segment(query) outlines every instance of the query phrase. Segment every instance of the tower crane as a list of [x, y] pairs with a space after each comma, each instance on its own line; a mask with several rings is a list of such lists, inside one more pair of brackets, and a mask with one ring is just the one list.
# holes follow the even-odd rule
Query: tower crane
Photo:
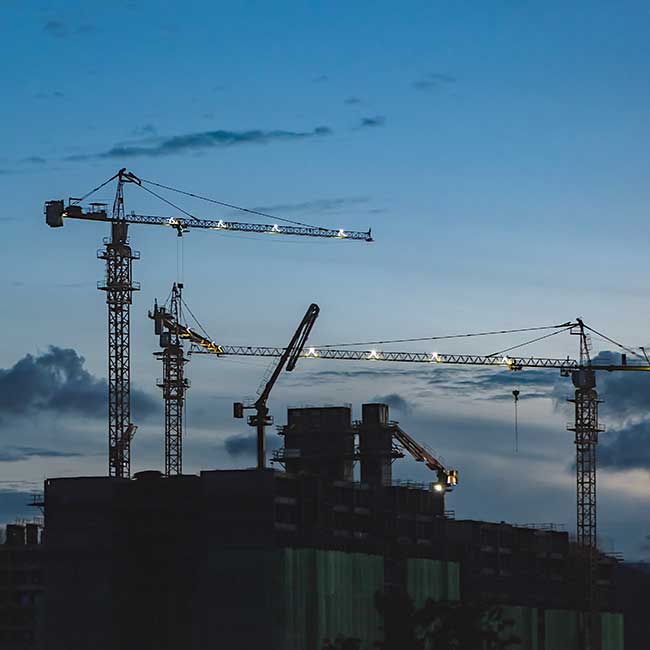
[[[567, 428], [575, 434], [576, 458], [576, 519], [577, 541], [585, 560], [585, 578], [583, 589], [586, 617], [583, 628], [586, 649], [593, 650], [598, 642], [598, 599], [596, 570], [598, 557], [597, 544], [596, 453], [599, 433], [603, 431], [598, 418], [598, 406], [600, 402], [596, 388], [596, 376], [598, 372], [650, 372], [650, 364], [628, 364], [627, 354], [622, 354], [620, 364], [594, 362], [590, 356], [590, 332], [599, 333], [579, 319], [554, 326], [559, 332], [566, 331], [579, 337], [579, 359], [563, 358], [520, 357], [503, 354], [482, 355], [384, 351], [375, 349], [361, 350], [310, 347], [302, 353], [305, 359], [401, 363], [418, 363], [449, 366], [485, 366], [518, 371], [525, 369], [559, 370], [561, 377], [571, 377], [575, 395], [569, 400], [574, 406], [574, 420]], [[182, 335], [195, 345], [195, 352], [222, 357], [235, 356], [280, 357], [284, 348], [220, 345], [187, 327]]]
[[[130, 478], [131, 457], [130, 450], [133, 431], [131, 420], [130, 385], [130, 309], [134, 292], [140, 290], [140, 284], [132, 280], [132, 262], [140, 259], [140, 253], [131, 249], [128, 236], [128, 224], [154, 225], [172, 228], [180, 236], [192, 229], [323, 238], [344, 241], [372, 241], [371, 231], [364, 232], [324, 228], [296, 222], [292, 225], [266, 224], [200, 219], [166, 200], [147, 187], [153, 185], [215, 203], [219, 205], [269, 217], [263, 213], [216, 201], [143, 179], [123, 168], [113, 176], [80, 198], [70, 198], [67, 204], [62, 200], [46, 201], [44, 209], [47, 226], [61, 228], [66, 219], [109, 223], [111, 228], [111, 237], [104, 239], [104, 249], [97, 251], [97, 257], [105, 261], [106, 267], [105, 281], [98, 283], [98, 289], [105, 291], [108, 310], [108, 392], [109, 476]], [[143, 215], [125, 212], [124, 186], [128, 184], [141, 188], [172, 206], [185, 216], [161, 216]], [[105, 203], [91, 203], [85, 208], [80, 204], [112, 181], [118, 182], [111, 213]], [[180, 420], [182, 409], [174, 416], [166, 419], [166, 424], [178, 431], [183, 430]], [[176, 434], [166, 428], [166, 437], [172, 438]]]
[[[162, 361], [163, 369], [162, 378], [156, 383], [163, 391], [165, 427], [164, 444], [165, 476], [182, 475], [182, 452], [184, 421], [183, 417], [186, 391], [190, 386], [190, 380], [185, 377], [184, 367], [188, 360], [185, 354], [180, 338], [176, 332], [168, 331], [163, 331], [158, 313], [165, 313], [165, 306], [159, 309], [156, 303], [154, 310], [154, 325], [155, 333], [159, 335], [161, 351], [153, 354]], [[175, 320], [181, 321], [183, 283], [174, 283], [171, 291], [169, 303], [169, 313]]]

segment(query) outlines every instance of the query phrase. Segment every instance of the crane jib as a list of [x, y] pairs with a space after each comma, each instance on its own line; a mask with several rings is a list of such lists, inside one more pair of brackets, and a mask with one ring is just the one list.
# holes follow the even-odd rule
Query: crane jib
[[273, 235], [283, 235], [326, 238], [342, 240], [363, 241], [369, 242], [373, 241], [371, 231], [356, 231], [340, 229], [330, 229], [311, 226], [299, 226], [272, 224], [260, 224], [219, 220], [191, 219], [164, 216], [127, 214], [118, 219], [108, 214], [106, 207], [102, 204], [96, 204], [85, 210], [80, 206], [75, 204], [64, 207], [63, 201], [50, 201], [45, 204], [46, 223], [52, 227], [63, 227], [65, 218], [70, 218], [90, 221], [111, 222], [119, 221], [130, 224], [155, 225], [174, 228], [179, 233], [195, 229], [211, 230], [225, 232], [246, 232]]

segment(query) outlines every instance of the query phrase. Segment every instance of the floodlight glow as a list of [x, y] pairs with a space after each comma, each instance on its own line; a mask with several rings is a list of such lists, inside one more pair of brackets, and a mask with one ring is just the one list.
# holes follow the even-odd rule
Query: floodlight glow
[[369, 359], [379, 359], [379, 355], [377, 351], [375, 350], [371, 350], [369, 354]]
[[337, 236], [338, 237], [343, 238], [347, 237], [347, 236], [343, 229], [339, 229]]
[[271, 232], [275, 232], [277, 233], [281, 232], [279, 226], [276, 224], [272, 226]]
[[441, 492], [445, 489], [444, 488], [440, 483], [435, 483], [433, 486], [433, 487], [436, 492]]
[[310, 347], [307, 354], [307, 357], [311, 357], [316, 358], [318, 357], [318, 354], [314, 347]]

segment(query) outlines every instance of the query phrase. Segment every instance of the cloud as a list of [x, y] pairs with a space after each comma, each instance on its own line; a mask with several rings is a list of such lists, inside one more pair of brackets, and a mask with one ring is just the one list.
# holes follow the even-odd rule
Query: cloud
[[94, 34], [98, 32], [98, 27], [94, 24], [89, 23], [85, 23], [76, 28], [76, 33], [82, 35], [90, 35]]
[[61, 99], [65, 96], [63, 92], [58, 90], [54, 91], [42, 91], [35, 94], [35, 98], [40, 99]]
[[234, 457], [255, 455], [257, 447], [257, 438], [256, 434], [237, 434], [224, 439], [224, 445], [226, 450], [229, 455]]
[[135, 137], [153, 136], [157, 135], [157, 129], [151, 124], [146, 124], [141, 126], [134, 129], [132, 133]]
[[81, 454], [74, 452], [70, 452], [55, 450], [41, 448], [25, 447], [15, 447], [11, 448], [3, 448], [0, 452], [0, 462], [13, 462], [25, 460], [33, 457], [50, 458], [67, 458], [80, 457]]
[[[600, 443], [598, 447], [598, 465], [606, 467], [615, 467], [623, 469], [650, 469], [650, 420], [646, 420], [626, 426], [618, 430], [613, 430], [600, 436]], [[612, 441], [606, 441], [612, 435], [616, 436]]]
[[359, 128], [373, 127], [377, 127], [385, 125], [385, 116], [375, 116], [373, 117], [363, 117], [359, 125]]
[[414, 404], [396, 393], [391, 393], [383, 396], [377, 396], [371, 399], [370, 402], [387, 404], [390, 408], [401, 412], [407, 415], [413, 408]]
[[45, 164], [47, 162], [44, 158], [37, 156], [29, 156], [31, 157], [24, 158], [21, 162], [26, 163], [35, 164], [42, 165], [40, 164]]
[[[84, 368], [85, 359], [74, 350], [50, 346], [47, 352], [35, 356], [28, 354], [7, 369], [0, 368], [0, 424], [5, 417], [13, 418], [37, 415], [44, 411], [53, 413], [95, 418], [106, 418], [107, 400], [107, 383], [105, 379], [96, 378]], [[158, 403], [150, 395], [139, 390], [132, 390], [131, 394], [135, 412], [142, 418], [158, 412]]]
[[43, 31], [47, 34], [54, 37], [61, 38], [66, 37], [68, 33], [68, 30], [65, 24], [60, 21], [56, 20], [48, 20], [43, 27]]
[[360, 204], [370, 202], [370, 197], [354, 197], [344, 198], [332, 197], [294, 203], [280, 204], [254, 207], [256, 211], [272, 212], [295, 213], [305, 214], [309, 213], [338, 212]]
[[355, 96], [350, 96], [352, 97], [349, 97], [344, 100], [344, 104], [349, 105], [356, 105], [362, 103], [360, 98]]
[[431, 91], [454, 83], [458, 80], [454, 77], [446, 74], [436, 73], [430, 73], [413, 83], [413, 87], [422, 91]]
[[119, 144], [104, 152], [88, 155], [79, 155], [69, 156], [66, 160], [83, 160], [97, 158], [104, 159], [138, 157], [156, 157], [197, 151], [215, 148], [224, 148], [247, 144], [268, 144], [274, 142], [291, 142], [322, 137], [332, 134], [331, 128], [325, 126], [318, 126], [310, 131], [262, 130], [235, 131], [221, 130], [199, 132], [182, 135], [143, 140], [132, 144]]
[[[257, 450], [257, 433], [249, 434], [237, 434], [230, 436], [224, 440], [224, 446], [228, 454], [232, 457], [252, 457], [256, 456]], [[282, 444], [277, 437], [270, 437], [267, 433], [266, 440], [266, 444], [267, 452], [279, 448]]]

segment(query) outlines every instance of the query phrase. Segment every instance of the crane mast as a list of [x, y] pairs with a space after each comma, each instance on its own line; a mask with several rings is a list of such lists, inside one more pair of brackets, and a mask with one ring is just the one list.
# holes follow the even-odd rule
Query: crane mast
[[111, 237], [104, 239], [104, 249], [98, 251], [97, 257], [105, 261], [105, 281], [98, 283], [98, 288], [106, 293], [106, 300], [108, 311], [108, 416], [109, 450], [109, 476], [120, 478], [130, 478], [131, 456], [130, 452], [132, 435], [130, 392], [130, 310], [133, 292], [139, 290], [139, 284], [132, 281], [132, 263], [140, 257], [140, 252], [131, 250], [128, 237], [128, 225], [124, 220], [124, 198], [123, 187], [125, 183], [136, 182], [137, 179], [122, 169], [117, 174], [117, 189], [112, 212]]
[[[160, 320], [156, 320], [154, 325], [156, 333], [159, 334], [161, 351], [153, 354], [162, 361], [163, 377], [156, 383], [162, 390], [165, 409], [164, 418], [165, 476], [182, 475], [182, 453], [185, 394], [190, 385], [189, 379], [184, 377], [184, 367], [188, 360], [184, 352], [182, 341], [177, 332], [163, 331], [159, 325]], [[177, 321], [181, 320], [182, 296], [183, 283], [174, 283], [172, 288], [169, 306], [169, 315]]]

